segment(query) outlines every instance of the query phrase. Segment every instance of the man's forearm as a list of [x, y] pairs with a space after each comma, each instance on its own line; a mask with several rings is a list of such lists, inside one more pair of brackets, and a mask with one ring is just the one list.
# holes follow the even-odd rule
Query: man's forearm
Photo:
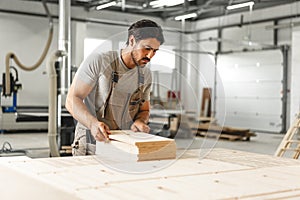
[[135, 121], [137, 120], [141, 120], [143, 123], [148, 124], [150, 115], [150, 112], [147, 110], [143, 111], [140, 111], [137, 115]]
[[66, 104], [66, 108], [75, 119], [85, 126], [90, 129], [93, 123], [97, 122], [98, 121], [97, 118], [92, 115], [88, 110], [86, 106], [80, 98], [73, 97], [71, 102], [67, 100]]

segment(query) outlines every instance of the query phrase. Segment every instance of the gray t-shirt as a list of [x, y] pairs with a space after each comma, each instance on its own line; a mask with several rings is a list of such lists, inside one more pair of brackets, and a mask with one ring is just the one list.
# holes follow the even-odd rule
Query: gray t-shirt
[[[116, 70], [119, 75], [120, 80], [124, 74], [130, 74], [130, 80], [126, 81], [124, 86], [130, 91], [134, 91], [138, 88], [139, 84], [139, 73], [144, 74], [144, 89], [142, 98], [146, 101], [150, 100], [150, 95], [152, 79], [150, 70], [147, 66], [143, 67], [139, 67], [140, 69], [137, 67], [130, 69], [126, 67], [121, 58], [119, 52], [114, 52], [110, 51], [105, 53], [100, 53], [94, 52], [83, 61], [75, 75], [77, 79], [86, 83], [92, 86], [93, 88], [89, 95], [85, 98], [84, 102], [92, 115], [96, 116], [96, 112], [103, 106], [108, 99], [108, 95], [111, 89], [112, 81], [112, 72], [114, 71], [111, 64], [115, 61], [116, 66]], [[124, 84], [124, 81], [121, 82]]]

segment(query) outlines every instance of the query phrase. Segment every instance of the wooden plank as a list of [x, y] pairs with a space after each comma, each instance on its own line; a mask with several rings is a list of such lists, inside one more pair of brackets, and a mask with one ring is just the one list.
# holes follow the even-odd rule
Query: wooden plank
[[139, 143], [142, 144], [150, 143], [155, 142], [156, 144], [158, 143], [173, 142], [174, 140], [172, 139], [158, 136], [149, 134], [142, 132], [136, 132], [129, 130], [115, 130], [110, 132], [112, 133], [109, 135], [110, 139], [112, 139], [129, 144], [135, 145]]
[[100, 156], [109, 157], [114, 157], [120, 159], [123, 157], [125, 157], [131, 160], [144, 161], [153, 160], [172, 159], [176, 159], [176, 144], [174, 139], [167, 138], [140, 132], [135, 132], [128, 130], [119, 130], [117, 131], [111, 131], [111, 134], [109, 136], [111, 140], [109, 143], [96, 142], [96, 154]]
[[211, 115], [211, 88], [203, 88], [202, 95], [201, 110], [200, 117], [210, 117]]

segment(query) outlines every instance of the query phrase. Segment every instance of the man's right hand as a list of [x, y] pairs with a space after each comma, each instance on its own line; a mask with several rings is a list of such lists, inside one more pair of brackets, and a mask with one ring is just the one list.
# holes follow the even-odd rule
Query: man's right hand
[[93, 123], [90, 130], [91, 130], [91, 133], [97, 141], [100, 141], [109, 142], [109, 136], [107, 135], [111, 134], [110, 131], [109, 127], [105, 124], [106, 123], [100, 122], [98, 122], [100, 121]]

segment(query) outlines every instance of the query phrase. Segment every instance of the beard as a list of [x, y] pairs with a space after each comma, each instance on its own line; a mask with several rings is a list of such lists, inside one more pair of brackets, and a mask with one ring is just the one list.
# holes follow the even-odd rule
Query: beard
[[[145, 67], [147, 63], [148, 62], [144, 63], [140, 61], [144, 61], [142, 60], [147, 61], [149, 62], [151, 60], [147, 57], [144, 57], [141, 59], [136, 58], [138, 57], [138, 56], [134, 54], [134, 50], [132, 51], [131, 52], [131, 57], [136, 66], [143, 67]], [[142, 64], [139, 64], [140, 63]]]
[[138, 60], [134, 54], [134, 51], [133, 53], [134, 49], [132, 52], [131, 50], [131, 57], [133, 61], [136, 66], [140, 66], [138, 62]]

